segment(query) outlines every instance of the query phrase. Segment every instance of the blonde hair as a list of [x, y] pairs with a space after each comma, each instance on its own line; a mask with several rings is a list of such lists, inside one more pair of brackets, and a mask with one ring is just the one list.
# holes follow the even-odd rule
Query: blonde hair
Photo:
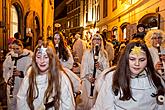
[[153, 41], [152, 37], [153, 37], [154, 34], [160, 34], [161, 38], [162, 36], [162, 41], [161, 45], [164, 49], [165, 47], [165, 32], [161, 30], [157, 29], [153, 29], [153, 30], [148, 31], [144, 38], [144, 39], [146, 43], [147, 47], [150, 47], [148, 48], [152, 47]]
[[93, 35], [91, 39], [91, 50], [90, 48], [91, 52], [92, 52], [94, 48], [93, 43], [93, 39], [96, 38], [100, 38], [101, 42], [101, 46], [100, 49], [101, 53], [100, 51], [101, 56], [105, 56], [107, 59], [108, 57], [106, 50], [104, 49], [104, 45], [102, 36], [99, 34], [97, 33]]

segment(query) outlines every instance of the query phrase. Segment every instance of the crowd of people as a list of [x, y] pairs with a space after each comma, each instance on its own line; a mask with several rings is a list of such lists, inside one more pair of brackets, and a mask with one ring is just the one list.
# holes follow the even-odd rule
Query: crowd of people
[[18, 34], [9, 44], [10, 49], [6, 56], [1, 68], [3, 75], [3, 89], [5, 83], [6, 91], [7, 106], [4, 110], [58, 110], [146, 110], [164, 110], [165, 106], [165, 34], [162, 30], [156, 29], [145, 31], [144, 25], [140, 24], [137, 27], [137, 33], [133, 34], [132, 38], [128, 41], [119, 42], [114, 34], [111, 38], [113, 39], [109, 42], [107, 39], [106, 33], [101, 33], [97, 32], [91, 36], [87, 43], [79, 32], [72, 34], [74, 40], [68, 40], [62, 32], [58, 31], [54, 33], [54, 35], [45, 41], [42, 37], [38, 37], [34, 51], [26, 49], [23, 42], [20, 40], [20, 36]]

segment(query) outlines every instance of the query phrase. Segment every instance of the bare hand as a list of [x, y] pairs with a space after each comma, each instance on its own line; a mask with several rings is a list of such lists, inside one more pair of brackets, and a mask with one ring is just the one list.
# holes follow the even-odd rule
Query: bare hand
[[7, 84], [11, 86], [14, 85], [14, 81], [13, 77], [10, 77], [7, 82]]
[[165, 54], [162, 54], [160, 58], [163, 59], [161, 60], [165, 62]]
[[21, 74], [21, 72], [16, 69], [13, 70], [13, 75], [16, 76], [20, 76]]
[[96, 79], [94, 78], [93, 78], [92, 74], [87, 74], [86, 77], [89, 82], [94, 83]]
[[162, 69], [163, 67], [163, 63], [159, 61], [158, 63], [157, 61], [157, 65], [156, 63], [155, 68], [157, 71]]

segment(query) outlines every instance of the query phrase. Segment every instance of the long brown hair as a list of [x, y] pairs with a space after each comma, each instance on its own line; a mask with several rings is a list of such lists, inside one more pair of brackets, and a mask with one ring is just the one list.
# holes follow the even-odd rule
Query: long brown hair
[[[55, 50], [53, 44], [52, 45], [47, 43], [43, 43], [43, 45], [46, 49], [47, 47], [46, 51], [48, 55], [49, 59], [48, 77], [48, 86], [45, 92], [44, 97], [44, 104], [46, 104], [51, 95], [55, 95], [55, 99], [54, 108], [58, 110], [59, 108], [60, 103], [59, 102], [61, 94], [60, 90], [61, 88], [61, 78], [60, 71], [64, 71], [63, 70], [61, 66], [57, 56], [56, 57]], [[39, 75], [39, 69], [36, 63], [36, 55], [37, 51], [41, 48], [41, 46], [37, 46], [35, 49], [32, 64], [32, 69], [30, 74], [29, 75], [29, 87], [27, 93], [27, 102], [31, 110], [34, 110], [33, 100], [34, 101], [36, 97], [37, 98], [39, 93], [36, 80], [36, 76]]]
[[129, 43], [127, 45], [125, 49], [121, 55], [118, 63], [117, 66], [116, 70], [114, 74], [113, 79], [112, 89], [115, 95], [117, 96], [118, 94], [120, 95], [119, 99], [125, 101], [123, 100], [128, 100], [132, 98], [134, 101], [134, 98], [132, 96], [132, 92], [130, 88], [130, 84], [131, 82], [130, 80], [131, 72], [129, 68], [129, 54], [134, 46], [140, 46], [142, 50], [146, 53], [147, 59], [147, 65], [145, 71], [146, 69], [147, 76], [152, 85], [156, 88], [157, 92], [158, 93], [163, 90], [163, 86], [160, 79], [156, 74], [151, 56], [149, 51], [144, 41], [137, 39], [138, 40], [133, 40]]
[[54, 38], [56, 33], [57, 34], [61, 37], [60, 38], [59, 46], [57, 51], [59, 52], [59, 59], [61, 59], [67, 61], [68, 61], [69, 57], [70, 57], [69, 53], [67, 49], [67, 44], [63, 35], [61, 32], [55, 32], [54, 36], [53, 37], [53, 43], [55, 47]]

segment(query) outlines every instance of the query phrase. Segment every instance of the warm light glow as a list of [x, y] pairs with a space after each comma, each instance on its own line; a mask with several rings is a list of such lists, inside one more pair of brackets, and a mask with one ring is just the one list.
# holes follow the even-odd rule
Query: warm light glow
[[88, 3], [88, 11], [87, 9], [88, 13], [88, 21], [92, 21], [92, 0], [89, 0]]

